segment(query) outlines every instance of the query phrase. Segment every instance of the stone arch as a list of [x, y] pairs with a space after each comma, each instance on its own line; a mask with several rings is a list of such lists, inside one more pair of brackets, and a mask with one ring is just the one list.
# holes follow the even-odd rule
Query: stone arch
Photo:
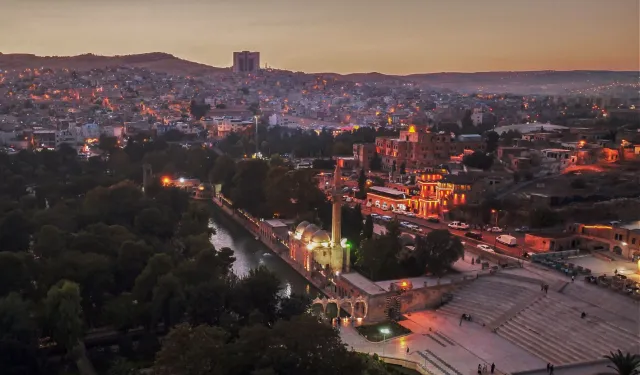
[[317, 298], [312, 301], [311, 306], [312, 307], [315, 305], [319, 305], [322, 307], [322, 311], [324, 315], [326, 312], [327, 301], [326, 298]]
[[[339, 304], [339, 308], [349, 311], [351, 317], [353, 318], [354, 316], [354, 305], [351, 299], [347, 298], [341, 298]], [[349, 309], [348, 310], [344, 307], [347, 305], [349, 305]]]
[[620, 246], [616, 246], [613, 248], [613, 252], [619, 255], [622, 255], [622, 251], [623, 251], [621, 247]]

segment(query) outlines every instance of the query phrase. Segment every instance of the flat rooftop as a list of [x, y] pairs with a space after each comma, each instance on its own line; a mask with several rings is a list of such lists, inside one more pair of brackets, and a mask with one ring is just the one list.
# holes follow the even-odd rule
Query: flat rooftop
[[374, 192], [375, 194], [376, 190], [378, 192], [396, 195], [402, 195], [405, 193], [401, 191], [396, 189], [384, 187], [372, 186], [374, 187], [369, 188], [369, 190]]
[[388, 291], [380, 287], [373, 282], [357, 272], [352, 272], [350, 273], [346, 273], [341, 276], [355, 286], [370, 295], [375, 295], [384, 293]]

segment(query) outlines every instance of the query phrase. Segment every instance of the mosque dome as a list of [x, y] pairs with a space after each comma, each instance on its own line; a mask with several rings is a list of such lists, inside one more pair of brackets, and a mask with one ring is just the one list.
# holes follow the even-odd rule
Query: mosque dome
[[327, 243], [331, 242], [330, 236], [329, 235], [326, 231], [322, 230], [317, 230], [319, 231], [315, 232], [311, 238], [311, 242], [318, 244]]
[[307, 243], [311, 241], [312, 236], [318, 231], [320, 230], [320, 228], [313, 224], [311, 224], [306, 227], [302, 233], [302, 240]]
[[310, 225], [311, 224], [307, 221], [303, 221], [299, 223], [296, 228], [295, 231], [296, 234], [302, 234], [302, 233], [306, 227]]

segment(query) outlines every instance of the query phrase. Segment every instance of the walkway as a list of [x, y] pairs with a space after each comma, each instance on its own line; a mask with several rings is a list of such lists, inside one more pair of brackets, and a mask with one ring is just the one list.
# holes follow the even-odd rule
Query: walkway
[[530, 354], [526, 351], [477, 324], [465, 322], [460, 327], [458, 318], [446, 316], [435, 312], [424, 311], [406, 315], [407, 320], [399, 323], [412, 330], [413, 334], [381, 343], [371, 343], [362, 338], [353, 327], [341, 327], [341, 334], [342, 340], [356, 351], [410, 360], [420, 363], [435, 375], [476, 375], [478, 363], [486, 364], [489, 368], [492, 362], [496, 364], [498, 374], [537, 369], [545, 367], [546, 363]]

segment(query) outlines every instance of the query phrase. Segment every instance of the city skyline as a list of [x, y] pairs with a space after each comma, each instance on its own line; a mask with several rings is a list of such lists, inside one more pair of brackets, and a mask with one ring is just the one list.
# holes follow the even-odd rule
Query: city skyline
[[296, 71], [349, 73], [358, 72], [378, 72], [389, 74], [456, 72], [555, 70], [638, 70], [639, 42], [638, 2], [634, 0], [618, 0], [611, 2], [599, 0], [525, 1], [488, 0], [483, 2], [456, 0], [446, 2], [405, 0], [402, 7], [383, 0], [366, 1], [366, 7], [361, 0], [349, 1], [298, 2], [293, 0], [255, 1], [154, 0], [95, 2], [63, 0], [54, 3], [41, 0], [0, 0], [0, 52], [68, 56], [89, 53], [101, 55], [121, 55], [151, 52], [167, 52], [184, 59], [220, 67], [231, 67], [233, 51], [251, 50], [261, 52], [261, 61], [276, 68]]

